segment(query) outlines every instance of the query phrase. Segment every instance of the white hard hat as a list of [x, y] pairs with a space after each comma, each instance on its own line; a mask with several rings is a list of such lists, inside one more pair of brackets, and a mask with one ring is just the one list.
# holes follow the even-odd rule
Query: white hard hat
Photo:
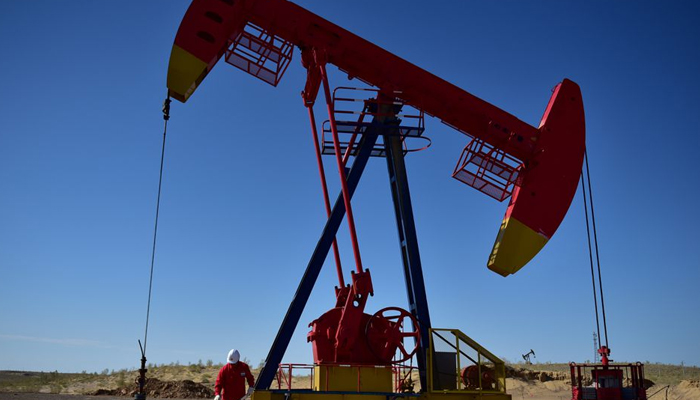
[[239, 351], [235, 349], [231, 349], [228, 354], [227, 358], [227, 362], [233, 364], [237, 363], [240, 359], [240, 355]]

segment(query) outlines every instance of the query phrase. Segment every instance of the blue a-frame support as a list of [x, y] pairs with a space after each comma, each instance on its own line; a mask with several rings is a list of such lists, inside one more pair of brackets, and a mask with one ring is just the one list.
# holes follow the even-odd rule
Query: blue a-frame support
[[427, 368], [426, 353], [429, 348], [429, 337], [431, 325], [417, 237], [407, 176], [404, 160], [403, 144], [399, 135], [384, 135], [384, 141], [385, 151], [396, 218], [405, 279], [410, 311], [419, 322], [420, 334], [420, 343], [416, 354], [420, 378], [421, 390], [425, 391], [427, 387]]
[[[384, 145], [398, 230], [410, 311], [419, 322], [421, 334], [417, 359], [420, 375], [421, 387], [423, 391], [427, 389], [427, 371], [426, 352], [429, 347], [430, 320], [410, 196], [400, 137], [396, 135], [384, 134]], [[255, 386], [256, 390], [269, 390], [280, 363], [298, 323], [345, 214], [342, 192], [336, 201], [304, 274], [266, 359]], [[347, 176], [347, 185], [351, 198], [354, 193], [377, 140], [379, 131], [386, 129], [374, 124], [364, 132], [352, 166]]]

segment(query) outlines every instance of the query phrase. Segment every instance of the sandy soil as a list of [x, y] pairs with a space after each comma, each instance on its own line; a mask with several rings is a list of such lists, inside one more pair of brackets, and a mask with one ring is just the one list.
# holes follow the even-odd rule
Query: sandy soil
[[536, 381], [525, 381], [514, 379], [507, 379], [506, 384], [507, 392], [511, 395], [513, 400], [537, 399], [538, 400], [571, 400], [571, 389], [568, 383], [563, 381], [549, 381], [544, 383]]
[[[571, 400], [571, 389], [567, 382], [561, 381], [549, 381], [544, 383], [533, 381], [525, 381], [512, 379], [508, 379], [506, 384], [508, 393], [512, 395], [512, 400], [526, 400], [530, 399], [543, 400]], [[657, 385], [652, 387], [647, 390], [647, 396], [654, 395], [651, 400], [700, 400], [700, 384], [696, 381], [682, 381], [680, 384], [671, 386], [666, 390], [664, 385]]]
[[[506, 384], [508, 393], [512, 396], [512, 400], [571, 400], [571, 391], [568, 380], [551, 380], [544, 382], [536, 380], [526, 380], [518, 378], [508, 378]], [[686, 380], [672, 386], [656, 385], [647, 390], [647, 396], [654, 395], [651, 400], [700, 400], [700, 380]], [[96, 396], [77, 394], [76, 388], [71, 387], [68, 394], [36, 393], [14, 393], [0, 392], [0, 400], [130, 400], [132, 396]], [[188, 400], [186, 399], [170, 399], [174, 400]]]
[[[132, 398], [130, 397], [102, 396], [92, 396], [69, 394], [59, 394], [37, 393], [4, 393], [0, 392], [0, 400], [127, 400]], [[167, 399], [170, 400], [188, 400], [186, 399]]]
[[124, 400], [124, 397], [91, 396], [90, 396], [59, 394], [33, 393], [4, 393], [0, 392], [0, 400]]
[[[545, 400], [571, 400], [571, 390], [564, 382], [554, 381], [542, 383], [538, 382], [526, 382], [509, 379], [507, 383], [508, 387], [508, 391], [512, 396], [512, 400], [524, 400], [528, 399]], [[131, 397], [92, 396], [65, 394], [29, 393], [4, 393], [0, 392], [0, 400], [127, 400]], [[648, 390], [647, 394], [652, 394], [661, 389], [663, 390], [652, 398], [656, 400], [700, 400], [700, 389], [696, 387], [691, 387], [681, 384], [670, 388], [667, 397], [663, 387], [653, 387]], [[185, 399], [168, 399], [171, 400], [187, 400]]]

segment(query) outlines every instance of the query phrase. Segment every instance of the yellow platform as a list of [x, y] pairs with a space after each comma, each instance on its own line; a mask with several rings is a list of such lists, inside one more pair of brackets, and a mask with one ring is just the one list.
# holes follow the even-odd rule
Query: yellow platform
[[[387, 394], [359, 393], [340, 393], [326, 392], [304, 391], [259, 391], [254, 392], [252, 400], [387, 400]], [[503, 393], [481, 393], [477, 392], [465, 393], [435, 393], [409, 394], [394, 394], [390, 397], [397, 399], [402, 398], [420, 400], [511, 400], [511, 395]]]
[[386, 392], [393, 392], [393, 379], [392, 368], [389, 366], [354, 366], [332, 365], [316, 365], [314, 368], [314, 375], [313, 390], [319, 392]]
[[[432, 328], [430, 332], [429, 348], [427, 352], [427, 387], [419, 393], [397, 393], [396, 386], [404, 387], [398, 382], [407, 376], [405, 371], [395, 372], [392, 366], [313, 365], [311, 386], [304, 389], [276, 390], [256, 390], [251, 400], [388, 400], [399, 400], [403, 398], [407, 400], [512, 400], [510, 395], [506, 393], [505, 368], [504, 362], [458, 329], [438, 329]], [[465, 368], [472, 368], [474, 372], [463, 379], [462, 374]], [[291, 368], [289, 374], [291, 382]]]

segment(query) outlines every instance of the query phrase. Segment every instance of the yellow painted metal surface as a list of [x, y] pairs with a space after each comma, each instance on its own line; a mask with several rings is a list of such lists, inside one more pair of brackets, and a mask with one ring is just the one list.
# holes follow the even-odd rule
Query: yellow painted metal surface
[[169, 65], [167, 80], [167, 84], [170, 96], [184, 103], [193, 92], [206, 74], [208, 67], [207, 63], [197, 58], [197, 57], [176, 45], [173, 45]]
[[[253, 395], [252, 400], [386, 400], [388, 396], [382, 395], [356, 393], [345, 393], [341, 394], [337, 393], [311, 392], [295, 392], [293, 391], [288, 394], [283, 391], [256, 391]], [[502, 393], [483, 393], [473, 392], [471, 393], [425, 393], [415, 396], [405, 397], [406, 400], [416, 399], [417, 400], [512, 400], [510, 395]]]
[[507, 276], [516, 272], [520, 269], [538, 253], [548, 241], [546, 237], [534, 231], [516, 219], [514, 218], [506, 218], [502, 223], [500, 230], [488, 261], [488, 268], [497, 273], [503, 276]]
[[264, 390], [258, 390], [253, 393], [251, 397], [251, 400], [272, 400], [277, 398], [274, 394], [273, 392]]
[[298, 392], [293, 391], [288, 393], [283, 391], [256, 391], [253, 396], [252, 400], [387, 400], [387, 395], [379, 395], [356, 393], [341, 393], [307, 392], [302, 391]]
[[422, 400], [512, 400], [511, 395], [503, 393], [483, 393], [479, 392], [445, 393], [434, 392], [432, 393], [425, 393], [419, 398]]
[[393, 378], [392, 370], [390, 366], [360, 366], [316, 365], [314, 368], [314, 384], [313, 389], [320, 392], [325, 391], [366, 392], [393, 392], [392, 382]]
[[[414, 400], [512, 400], [512, 396], [506, 393], [505, 368], [504, 362], [468, 336], [458, 330], [433, 328], [430, 332], [429, 350], [427, 356], [428, 388], [422, 393], [395, 393], [395, 399]], [[252, 400], [386, 400], [389, 394], [394, 392], [394, 379], [392, 367], [370, 366], [314, 365], [312, 390], [273, 390], [269, 391], [259, 390], [254, 393]], [[457, 384], [452, 389], [442, 390], [433, 385], [433, 356], [435, 352], [435, 344], [434, 335], [438, 335], [438, 340], [447, 340], [448, 348], [453, 349], [456, 358], [461, 354], [469, 354], [477, 363], [493, 372], [493, 386], [490, 390], [479, 384], [482, 389], [467, 389], [464, 384]], [[456, 379], [462, 366], [457, 359], [456, 369], [452, 370]]]
[[[495, 396], [488, 399], [505, 399], [510, 400], [510, 395], [506, 395], [506, 382], [505, 363], [499, 358], [464, 333], [456, 329], [449, 329], [431, 328], [429, 344], [430, 350], [427, 354], [428, 393], [435, 395], [453, 395], [458, 397], [444, 397], [447, 399], [482, 398], [478, 396]], [[459, 365], [459, 353], [476, 355], [476, 362], [493, 370], [495, 387], [491, 390], [467, 389], [458, 374], [465, 365]], [[439, 388], [437, 378], [435, 374], [435, 335], [439, 336], [438, 341], [444, 340], [451, 345], [457, 358], [455, 379], [459, 381], [450, 389]], [[460, 396], [476, 396], [478, 397], [459, 397]], [[483, 387], [481, 384], [477, 386]]]

